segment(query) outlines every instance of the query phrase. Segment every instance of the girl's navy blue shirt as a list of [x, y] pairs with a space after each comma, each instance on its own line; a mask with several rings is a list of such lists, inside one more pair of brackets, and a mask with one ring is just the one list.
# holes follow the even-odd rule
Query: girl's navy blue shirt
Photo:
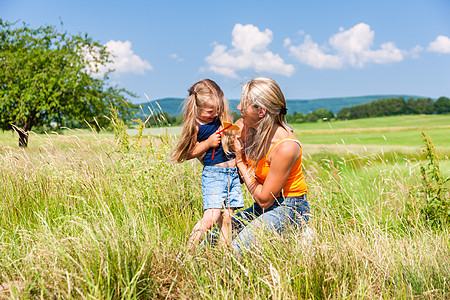
[[[207, 150], [203, 159], [203, 165], [208, 166], [217, 164], [223, 162], [227, 161], [235, 157], [234, 155], [230, 155], [227, 157], [222, 147], [222, 143], [220, 143], [218, 147], [215, 148], [214, 160], [212, 160], [213, 148], [210, 148]], [[213, 122], [206, 124], [198, 124], [199, 129], [197, 135], [197, 141], [200, 142], [206, 140], [213, 134], [217, 131], [221, 124], [219, 117], [216, 117]]]

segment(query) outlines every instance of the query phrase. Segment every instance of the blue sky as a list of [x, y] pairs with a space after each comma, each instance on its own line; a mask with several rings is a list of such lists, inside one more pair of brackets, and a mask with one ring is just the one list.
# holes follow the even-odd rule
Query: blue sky
[[72, 34], [87, 33], [96, 40], [105, 45], [116, 55], [114, 67], [116, 71], [110, 77], [110, 81], [139, 95], [135, 103], [148, 101], [144, 94], [152, 100], [168, 97], [186, 97], [189, 86], [204, 78], [211, 78], [221, 86], [228, 99], [239, 99], [242, 84], [256, 76], [269, 76], [279, 83], [288, 99], [307, 99], [385, 94], [404, 94], [431, 97], [450, 96], [450, 0], [411, 0], [281, 1], [169, 1], [39, 0], [0, 0], [0, 18], [10, 21], [21, 21], [36, 27], [43, 25], [55, 25]]

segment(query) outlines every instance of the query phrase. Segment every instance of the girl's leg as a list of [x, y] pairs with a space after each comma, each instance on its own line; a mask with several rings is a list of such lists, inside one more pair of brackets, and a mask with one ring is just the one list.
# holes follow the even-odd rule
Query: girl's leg
[[235, 208], [225, 208], [223, 211], [221, 220], [219, 222], [220, 229], [220, 233], [219, 246], [229, 246], [231, 241], [231, 234], [232, 220], [234, 209]]
[[200, 240], [204, 235], [208, 231], [214, 226], [214, 224], [221, 220], [221, 209], [206, 209], [204, 212], [203, 218], [199, 221], [197, 223], [194, 227], [191, 233], [188, 243], [188, 249], [193, 250], [197, 245]]
[[[255, 202], [252, 206], [248, 208], [233, 215], [231, 220], [232, 236], [234, 236], [240, 232], [247, 225], [255, 218], [262, 214], [262, 210], [259, 205]], [[220, 235], [220, 229], [216, 228], [210, 232], [203, 243], [215, 246], [219, 243]]]

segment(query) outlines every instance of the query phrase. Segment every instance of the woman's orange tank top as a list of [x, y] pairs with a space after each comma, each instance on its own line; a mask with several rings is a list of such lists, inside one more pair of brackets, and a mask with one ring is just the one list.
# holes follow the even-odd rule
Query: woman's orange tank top
[[[284, 185], [282, 189], [282, 196], [287, 197], [297, 197], [303, 195], [307, 193], [307, 189], [303, 174], [302, 173], [302, 150], [300, 141], [292, 137], [288, 137], [280, 140], [274, 145], [272, 146], [268, 152], [262, 159], [257, 162], [256, 168], [254, 162], [246, 158], [247, 166], [251, 168], [253, 167], [256, 178], [262, 185], [269, 174], [270, 165], [268, 161], [268, 157], [272, 150], [276, 147], [281, 143], [285, 141], [293, 141], [297, 143], [300, 147], [300, 156], [294, 164]], [[245, 139], [245, 126], [244, 128], [244, 141]]]

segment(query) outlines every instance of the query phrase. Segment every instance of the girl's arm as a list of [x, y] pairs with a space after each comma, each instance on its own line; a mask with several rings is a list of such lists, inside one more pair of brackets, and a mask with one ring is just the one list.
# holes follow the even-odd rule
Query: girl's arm
[[[236, 151], [236, 163], [242, 178], [254, 200], [264, 209], [266, 209], [273, 205], [277, 196], [279, 195], [288, 177], [292, 167], [299, 157], [301, 152], [297, 143], [286, 141], [276, 147], [270, 155], [270, 166], [269, 173], [263, 185], [254, 177], [252, 172], [242, 160], [242, 151]], [[236, 145], [236, 149], [240, 146]]]
[[[208, 139], [201, 142], [197, 143], [189, 154], [188, 158], [190, 159], [199, 157], [200, 156], [210, 148], [213, 147], [218, 147], [220, 143], [221, 138], [221, 134], [213, 133]], [[194, 134], [192, 138], [196, 140], [197, 138], [197, 134]]]

